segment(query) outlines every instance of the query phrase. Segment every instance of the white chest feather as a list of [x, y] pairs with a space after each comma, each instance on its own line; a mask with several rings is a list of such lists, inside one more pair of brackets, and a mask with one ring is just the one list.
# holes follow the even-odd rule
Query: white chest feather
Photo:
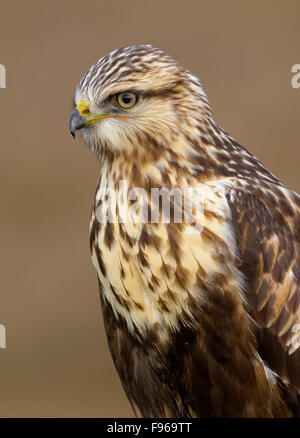
[[[101, 225], [97, 220], [98, 214], [97, 210], [92, 213], [91, 228], [95, 234], [92, 238], [92, 258], [106, 299], [111, 305], [115, 313], [124, 317], [130, 330], [143, 332], [156, 324], [176, 331], [180, 320], [189, 325], [194, 325], [193, 306], [200, 306], [206, 299], [207, 291], [212, 288], [218, 276], [222, 275], [235, 288], [241, 288], [241, 277], [235, 266], [236, 249], [235, 238], [232, 232], [229, 209], [223, 184], [212, 182], [201, 186], [200, 207], [192, 210], [194, 223], [190, 225], [191, 220], [183, 217], [182, 223], [175, 223], [172, 218], [166, 223], [154, 223], [136, 214], [133, 224], [131, 211], [129, 220], [122, 223], [120, 212], [128, 211], [133, 204], [124, 196], [116, 196], [117, 213], [112, 223], [104, 219], [102, 206]], [[112, 205], [108, 203], [104, 209], [105, 213]], [[140, 212], [134, 205], [134, 212]], [[147, 202], [152, 202], [148, 195]]]

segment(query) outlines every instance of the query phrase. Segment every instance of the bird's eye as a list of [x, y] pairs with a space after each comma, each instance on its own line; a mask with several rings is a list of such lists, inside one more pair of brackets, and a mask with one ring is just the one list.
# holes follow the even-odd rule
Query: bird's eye
[[131, 92], [122, 92], [124, 93], [119, 93], [114, 95], [113, 98], [114, 102], [120, 107], [123, 109], [129, 109], [133, 107], [138, 101], [138, 96], [135, 94]]

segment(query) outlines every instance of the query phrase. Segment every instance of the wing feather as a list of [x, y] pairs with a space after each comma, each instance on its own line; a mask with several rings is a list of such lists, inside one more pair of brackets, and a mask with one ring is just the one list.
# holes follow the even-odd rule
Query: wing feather
[[227, 199], [231, 209], [233, 225], [236, 233], [240, 259], [240, 269], [244, 273], [247, 284], [245, 288], [245, 293], [250, 305], [251, 313], [257, 325], [257, 338], [261, 356], [275, 372], [281, 376], [285, 382], [294, 385], [299, 391], [300, 387], [300, 238], [300, 225], [299, 196], [276, 184], [269, 184], [267, 188], [246, 190], [242, 187], [231, 190], [228, 194]]

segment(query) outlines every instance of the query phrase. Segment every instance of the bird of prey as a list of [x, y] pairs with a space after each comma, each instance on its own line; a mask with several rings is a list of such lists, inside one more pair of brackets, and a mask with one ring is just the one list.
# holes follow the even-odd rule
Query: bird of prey
[[[70, 120], [70, 131], [73, 137], [80, 128], [84, 140], [97, 155], [101, 170], [93, 206], [90, 227], [90, 244], [93, 263], [97, 272], [105, 328], [112, 357], [127, 396], [136, 415], [147, 417], [298, 417], [300, 411], [300, 197], [284, 185], [252, 154], [239, 144], [214, 121], [207, 98], [198, 79], [168, 54], [149, 45], [131, 46], [113, 50], [93, 65], [79, 82], [75, 95], [75, 107]], [[191, 194], [183, 205], [175, 201], [174, 189], [200, 188], [202, 195], [199, 212]], [[167, 194], [171, 212], [169, 220], [164, 220], [162, 196], [153, 200], [154, 189]], [[188, 211], [181, 220], [175, 220], [175, 213]], [[144, 202], [137, 203], [136, 188]]]

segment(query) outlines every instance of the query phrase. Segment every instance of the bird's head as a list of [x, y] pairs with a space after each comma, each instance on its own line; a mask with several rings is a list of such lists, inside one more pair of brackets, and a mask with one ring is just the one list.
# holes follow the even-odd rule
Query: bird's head
[[209, 114], [209, 108], [206, 97], [197, 78], [164, 52], [149, 45], [129, 46], [115, 50], [102, 58], [92, 66], [79, 82], [75, 96], [75, 107], [70, 120], [70, 132], [74, 138], [76, 130], [81, 129], [84, 139], [90, 147], [100, 155], [103, 151], [108, 150], [113, 153], [139, 154], [147, 149], [147, 153], [153, 149], [163, 150], [166, 145], [170, 146], [178, 135], [185, 128], [192, 129], [199, 119]]

